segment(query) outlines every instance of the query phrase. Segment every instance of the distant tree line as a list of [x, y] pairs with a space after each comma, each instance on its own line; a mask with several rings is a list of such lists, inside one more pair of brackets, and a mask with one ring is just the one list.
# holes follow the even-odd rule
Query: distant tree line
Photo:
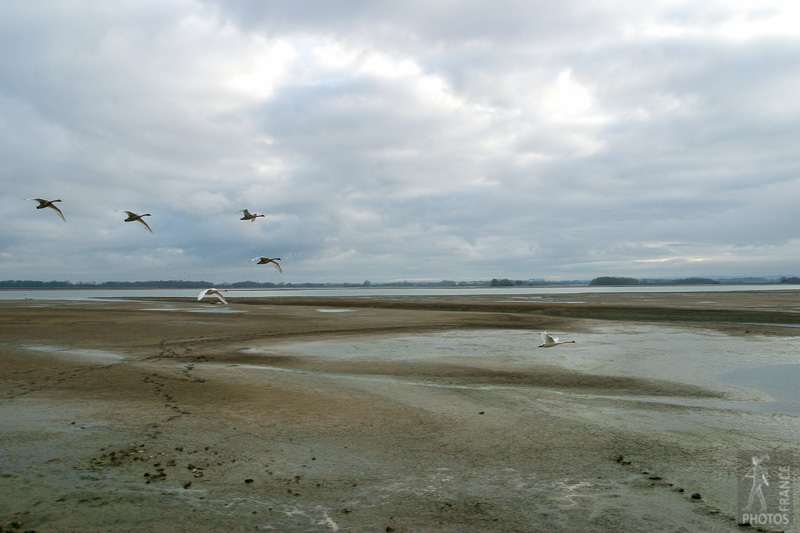
[[489, 281], [481, 281], [459, 282], [448, 280], [433, 282], [407, 282], [373, 283], [368, 280], [362, 283], [326, 283], [304, 282], [297, 283], [285, 282], [280, 283], [247, 281], [214, 283], [209, 281], [192, 281], [178, 280], [128, 281], [85, 282], [55, 281], [14, 280], [0, 281], [0, 289], [185, 289], [204, 288], [211, 287], [235, 289], [262, 288], [329, 288], [336, 287], [347, 288], [379, 286], [384, 287], [459, 287], [488, 285]]
[[[58, 281], [11, 280], [0, 281], [0, 288], [7, 289], [190, 289], [211, 287], [230, 288], [270, 288], [297, 287], [304, 288], [327, 287], [331, 284], [315, 283], [280, 283], [247, 281], [227, 283], [214, 283], [206, 281], [165, 280], [135, 281], [80, 282]], [[351, 286], [362, 286], [355, 284]]]
[[621, 286], [644, 285], [701, 285], [720, 284], [720, 281], [708, 278], [702, 278], [696, 277], [677, 279], [641, 279], [643, 280], [627, 277], [622, 277], [604, 276], [595, 278], [590, 281], [589, 285], [596, 286]]
[[[585, 286], [588, 282], [579, 280], [567, 281], [548, 281], [540, 279], [514, 280], [503, 278], [493, 278], [492, 280], [462, 281], [445, 280], [437, 281], [407, 281], [380, 283], [366, 281], [362, 283], [321, 283], [307, 282], [299, 283], [242, 281], [215, 283], [207, 281], [169, 280], [133, 281], [80, 282], [60, 281], [11, 280], [0, 281], [0, 289], [194, 289], [212, 287], [235, 289], [285, 289], [308, 288], [405, 287], [487, 287], [556, 286], [572, 285], [577, 286]], [[601, 276], [593, 279], [587, 284], [593, 286], [643, 286], [666, 285], [710, 285], [724, 283], [718, 279], [695, 277], [676, 279], [639, 279], [615, 276]], [[764, 284], [769, 283], [800, 284], [800, 277], [794, 276], [769, 280], [762, 278], [739, 278], [724, 281], [728, 283], [739, 283]]]
[[126, 281], [109, 281], [100, 283], [92, 282], [48, 281], [20, 280], [6, 280], [0, 282], [0, 288], [25, 289], [88, 289], [97, 288], [104, 289], [129, 288], [133, 289], [146, 288], [201, 288], [212, 286], [210, 282], [202, 281], [165, 280], [128, 282]]

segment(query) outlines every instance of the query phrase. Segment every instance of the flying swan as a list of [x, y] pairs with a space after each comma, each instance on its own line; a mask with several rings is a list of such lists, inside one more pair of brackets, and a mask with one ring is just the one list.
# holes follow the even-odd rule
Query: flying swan
[[54, 205], [54, 202], [59, 202], [63, 201], [59, 199], [53, 200], [49, 200], [38, 198], [29, 198], [26, 200], [33, 200], [39, 202], [36, 208], [38, 209], [51, 208], [56, 211], [61, 218], [66, 222], [64, 215], [58, 207]]
[[217, 297], [222, 303], [227, 304], [228, 303], [221, 293], [221, 292], [225, 290], [220, 290], [213, 288], [209, 288], [202, 291], [198, 296], [197, 300], [199, 301], [203, 299], [207, 295], [213, 295]]
[[257, 265], [258, 264], [265, 264], [272, 263], [279, 272], [282, 272], [280, 265], [276, 262], [281, 260], [281, 258], [272, 258], [261, 256], [249, 260], [252, 261], [258, 261]]
[[260, 214], [252, 214], [246, 209], [244, 209], [240, 211], [243, 215], [243, 217], [239, 220], [248, 220], [252, 222], [253, 222], [259, 217], [263, 217], [266, 215]]
[[559, 341], [559, 337], [549, 335], [546, 331], [541, 333], [543, 343], [537, 347], [552, 347], [561, 344], [571, 343], [575, 343], [575, 340], [567, 341]]
[[147, 216], [151, 216], [149, 213], [145, 214], [139, 215], [130, 211], [124, 210], [118, 210], [118, 211], [127, 213], [128, 217], [125, 220], [125, 222], [129, 222], [136, 221], [140, 222], [150, 233], [153, 233], [152, 229], [149, 226], [141, 217]]

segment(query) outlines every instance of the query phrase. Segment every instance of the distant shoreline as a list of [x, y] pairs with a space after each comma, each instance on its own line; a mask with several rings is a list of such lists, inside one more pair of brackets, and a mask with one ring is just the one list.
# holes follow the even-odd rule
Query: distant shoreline
[[670, 287], [739, 286], [760, 287], [769, 286], [800, 286], [800, 278], [795, 281], [732, 282], [718, 281], [705, 283], [683, 282], [652, 282], [611, 284], [586, 282], [582, 283], [559, 283], [494, 285], [483, 283], [450, 285], [437, 283], [419, 284], [381, 284], [377, 283], [368, 285], [358, 284], [270, 283], [245, 282], [227, 283], [199, 282], [186, 282], [182, 284], [163, 284], [156, 282], [71, 283], [65, 286], [59, 282], [51, 286], [46, 283], [30, 285], [8, 285], [4, 282], [0, 282], [0, 291], [8, 291], [23, 290], [27, 291], [46, 290], [162, 290], [201, 289], [211, 287], [224, 288], [231, 291], [240, 290], [244, 291], [251, 290], [354, 289], [388, 289], [392, 290], [417, 289], [434, 289], [451, 290], [488, 288], [501, 289], [578, 288], [582, 287], [593, 288], [603, 287], [616, 288], [632, 288], [636, 287], [647, 288]]

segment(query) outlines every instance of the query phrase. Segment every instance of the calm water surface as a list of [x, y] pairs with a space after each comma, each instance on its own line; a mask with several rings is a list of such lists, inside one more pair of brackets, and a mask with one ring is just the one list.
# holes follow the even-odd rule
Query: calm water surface
[[[237, 298], [260, 297], [360, 297], [383, 296], [440, 296], [445, 295], [458, 296], [495, 295], [509, 297], [564, 294], [601, 293], [655, 293], [757, 291], [772, 290], [795, 290], [800, 292], [800, 286], [777, 284], [773, 285], [713, 285], [691, 286], [609, 287], [583, 286], [504, 288], [489, 287], [471, 288], [384, 288], [380, 287], [360, 288], [290, 289], [236, 289], [228, 290], [229, 296]], [[28, 299], [51, 300], [73, 300], [106, 298], [167, 297], [195, 297], [200, 293], [200, 289], [69, 289], [47, 290], [6, 290], [0, 290], [0, 300], [21, 300]]]
[[459, 331], [380, 338], [295, 343], [282, 349], [313, 357], [370, 361], [429, 362], [517, 371], [535, 371], [535, 365], [544, 364], [587, 373], [658, 379], [724, 390], [729, 400], [693, 402], [702, 405], [796, 415], [800, 414], [800, 338], [753, 335], [749, 337], [731, 336], [724, 333], [666, 326], [611, 323], [605, 327], [581, 334], [558, 333], [562, 340], [576, 340], [576, 343], [550, 348], [536, 348], [541, 341], [538, 333], [518, 330]]

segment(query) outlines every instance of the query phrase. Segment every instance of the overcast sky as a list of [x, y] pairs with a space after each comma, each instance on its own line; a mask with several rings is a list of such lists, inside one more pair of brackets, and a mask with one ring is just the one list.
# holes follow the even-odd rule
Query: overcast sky
[[[0, 279], [92, 281], [171, 279], [223, 281], [343, 282], [501, 278], [567, 280], [604, 276], [657, 277], [800, 275], [800, 4], [795, 1], [504, 0], [496, 1], [411, 0], [402, 2], [214, 0], [0, 1]], [[66, 223], [51, 209], [37, 210], [32, 197], [60, 200]], [[148, 213], [152, 234], [117, 210]], [[248, 261], [259, 255], [281, 258], [284, 272]], [[243, 209], [266, 215], [252, 223], [239, 220]]]

